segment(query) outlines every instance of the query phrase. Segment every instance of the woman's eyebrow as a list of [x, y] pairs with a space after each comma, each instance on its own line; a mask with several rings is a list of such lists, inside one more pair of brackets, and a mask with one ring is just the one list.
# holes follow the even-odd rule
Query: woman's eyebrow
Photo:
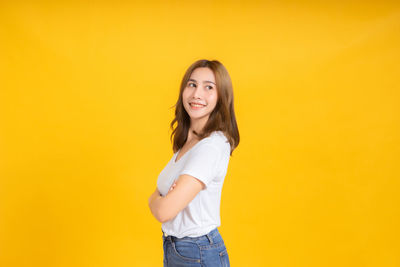
[[[215, 85], [217, 85], [213, 82], [211, 81], [207, 81], [207, 80], [202, 83], [211, 83]], [[197, 83], [198, 82], [194, 79], [189, 79], [189, 81], [193, 81]]]

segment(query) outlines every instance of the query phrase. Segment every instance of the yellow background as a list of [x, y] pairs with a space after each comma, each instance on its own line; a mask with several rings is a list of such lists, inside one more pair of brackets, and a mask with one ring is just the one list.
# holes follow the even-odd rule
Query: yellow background
[[222, 196], [220, 231], [226, 243], [232, 266], [316, 267], [339, 266], [400, 266], [400, 161], [400, 74], [400, 3], [386, 1], [184, 1], [136, 1], [0, 1], [0, 265], [5, 267], [24, 266], [108, 266], [117, 267], [140, 266], [162, 266], [161, 225], [151, 215], [147, 202], [156, 185], [156, 179], [172, 155], [169, 126], [181, 79], [187, 67], [198, 58], [218, 59], [226, 66], [233, 80], [236, 114], [242, 141], [231, 158]]

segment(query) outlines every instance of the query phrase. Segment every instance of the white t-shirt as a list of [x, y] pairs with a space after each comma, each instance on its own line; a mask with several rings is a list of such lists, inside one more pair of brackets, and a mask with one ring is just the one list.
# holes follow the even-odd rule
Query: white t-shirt
[[172, 219], [162, 224], [162, 229], [166, 234], [181, 238], [186, 236], [191, 237], [197, 237], [206, 234], [215, 228], [221, 225], [220, 216], [220, 206], [222, 187], [227, 171], [230, 155], [230, 144], [222, 131], [215, 131], [207, 137], [199, 141], [175, 162], [177, 156], [180, 150], [176, 152], [166, 166], [161, 172], [158, 177], [157, 184], [158, 189], [163, 196], [167, 194], [174, 181], [176, 181], [180, 175], [185, 174], [191, 175], [204, 183], [206, 187], [198, 193], [194, 199], [181, 211]]

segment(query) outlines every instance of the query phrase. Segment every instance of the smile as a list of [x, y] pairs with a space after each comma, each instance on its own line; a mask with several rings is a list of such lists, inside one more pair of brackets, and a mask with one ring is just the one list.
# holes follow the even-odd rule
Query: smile
[[197, 109], [195, 110], [200, 109], [204, 107], [205, 107], [205, 105], [194, 103], [189, 103], [189, 104], [192, 109]]

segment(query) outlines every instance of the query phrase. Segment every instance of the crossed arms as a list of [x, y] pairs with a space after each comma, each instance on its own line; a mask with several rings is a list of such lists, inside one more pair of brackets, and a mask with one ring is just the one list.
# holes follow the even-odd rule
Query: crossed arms
[[157, 188], [148, 199], [148, 203], [151, 211], [153, 215], [159, 222], [163, 223], [172, 219], [191, 202], [200, 191], [205, 187], [204, 183], [199, 180], [191, 175], [183, 174], [178, 179], [174, 185], [171, 188], [165, 197], [161, 196]]

